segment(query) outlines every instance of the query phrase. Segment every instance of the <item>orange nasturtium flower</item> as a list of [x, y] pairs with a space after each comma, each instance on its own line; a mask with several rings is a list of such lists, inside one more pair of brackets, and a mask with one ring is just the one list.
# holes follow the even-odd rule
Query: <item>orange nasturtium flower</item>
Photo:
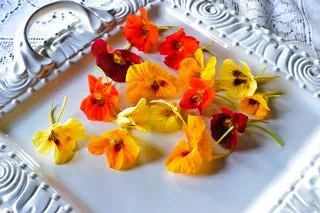
[[200, 79], [196, 78], [193, 78], [189, 83], [192, 89], [188, 89], [184, 94], [180, 102], [180, 107], [184, 109], [198, 109], [201, 115], [203, 113], [204, 107], [205, 107], [212, 103], [214, 99], [215, 92], [211, 85]]
[[115, 129], [104, 133], [99, 136], [101, 137], [95, 137], [89, 136], [88, 139], [91, 143], [88, 146], [88, 150], [91, 154], [96, 155], [100, 155], [105, 153], [110, 168], [117, 170], [119, 170], [126, 165], [130, 165], [134, 163], [139, 153], [140, 148], [135, 142], [133, 138], [128, 134], [127, 130], [121, 130]]
[[140, 8], [139, 10], [141, 15], [141, 19], [138, 15], [132, 14], [128, 16], [126, 24], [123, 30], [123, 34], [128, 41], [135, 47], [139, 50], [145, 52], [147, 52], [150, 46], [155, 46], [158, 40], [159, 35], [157, 26], [150, 22], [149, 21], [147, 16], [147, 12], [145, 8]]
[[179, 89], [176, 82], [176, 78], [174, 76], [163, 69], [158, 65], [147, 61], [143, 62], [143, 63], [130, 66], [127, 73], [126, 80], [128, 84], [126, 91], [126, 96], [131, 103], [135, 104], [142, 98], [176, 98], [179, 94]]
[[257, 84], [256, 80], [252, 74], [250, 69], [246, 62], [240, 61], [241, 65], [242, 65], [242, 69], [230, 59], [226, 59], [223, 63], [220, 68], [221, 86], [222, 88], [226, 90], [227, 95], [228, 95], [233, 98], [238, 99], [246, 96], [250, 96], [254, 94], [257, 88]]
[[245, 113], [249, 115], [253, 116], [257, 119], [264, 119], [267, 115], [270, 110], [270, 109], [268, 106], [268, 97], [262, 93], [258, 93], [251, 96], [245, 97], [240, 100], [240, 109]]
[[174, 69], [178, 69], [180, 63], [184, 58], [192, 56], [196, 51], [199, 47], [199, 41], [194, 37], [190, 36], [186, 36], [186, 35], [183, 28], [182, 28], [178, 31], [168, 36], [167, 36], [165, 41], [159, 45], [159, 51], [161, 55], [167, 55], [164, 62], [167, 66], [172, 68]]
[[205, 66], [204, 60], [204, 56], [203, 52], [201, 48], [200, 48], [195, 52], [194, 57], [190, 57], [186, 58], [181, 61], [179, 70], [178, 71], [178, 79], [177, 77], [179, 87], [184, 91], [190, 88], [189, 81], [194, 78], [198, 78], [204, 80], [209, 83], [209, 81], [211, 85], [213, 88], [214, 82], [216, 61], [216, 57], [214, 56], [210, 57]]
[[165, 163], [167, 170], [176, 173], [194, 174], [200, 169], [204, 161], [210, 161], [212, 158], [212, 148], [210, 144], [210, 136], [206, 128], [205, 122], [200, 116], [196, 116], [188, 115], [188, 125], [184, 124], [183, 129], [187, 137], [187, 141], [181, 140], [176, 146]]
[[102, 83], [102, 77], [96, 78], [92, 75], [88, 75], [88, 81], [89, 85], [90, 95], [82, 101], [80, 108], [86, 115], [89, 120], [104, 121], [111, 121], [116, 118], [116, 114], [115, 110], [119, 110], [118, 99], [119, 101], [119, 95], [117, 90], [110, 82], [106, 83]]
[[48, 130], [40, 130], [36, 133], [32, 139], [32, 142], [37, 152], [41, 155], [48, 155], [54, 148], [54, 164], [63, 164], [69, 162], [74, 157], [77, 147], [77, 142], [75, 141], [81, 140], [85, 137], [86, 133], [84, 128], [80, 121], [72, 117], [62, 124], [58, 123], [64, 109], [66, 102], [66, 97], [64, 103], [62, 107], [59, 115], [56, 121], [54, 121], [53, 116], [53, 109], [51, 106], [50, 113], [50, 118], [51, 124]]

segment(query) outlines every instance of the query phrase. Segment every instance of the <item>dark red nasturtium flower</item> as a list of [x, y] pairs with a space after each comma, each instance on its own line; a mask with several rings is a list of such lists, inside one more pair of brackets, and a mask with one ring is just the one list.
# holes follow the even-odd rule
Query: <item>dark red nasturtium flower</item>
[[91, 47], [91, 53], [96, 59], [96, 63], [99, 68], [101, 68], [106, 75], [116, 82], [125, 82], [127, 71], [129, 67], [133, 64], [139, 64], [141, 61], [139, 56], [135, 54], [128, 50], [113, 50], [110, 46], [104, 39], [98, 39], [94, 41]]
[[179, 65], [182, 59], [192, 56], [196, 51], [199, 47], [199, 41], [194, 37], [190, 36], [186, 36], [186, 35], [183, 28], [180, 29], [180, 30], [166, 37], [166, 40], [162, 43], [160, 44], [158, 49], [161, 55], [168, 55], [165, 57], [165, 61], [164, 63], [168, 66], [172, 68], [177, 69], [179, 68]]
[[211, 130], [212, 136], [215, 140], [219, 140], [233, 125], [234, 129], [219, 143], [228, 149], [231, 149], [237, 145], [238, 139], [238, 132], [242, 133], [245, 131], [247, 124], [248, 120], [247, 116], [241, 113], [236, 113], [224, 107], [220, 107], [221, 113], [212, 115], [211, 126]]

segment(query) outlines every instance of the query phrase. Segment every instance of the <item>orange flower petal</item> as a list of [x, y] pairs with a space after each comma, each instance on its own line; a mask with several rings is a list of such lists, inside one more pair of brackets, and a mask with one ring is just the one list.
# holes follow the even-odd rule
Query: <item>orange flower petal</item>
[[202, 80], [198, 78], [192, 78], [189, 83], [189, 84], [193, 89], [200, 90], [200, 89], [203, 90], [206, 88], [206, 84], [205, 81]]
[[140, 8], [139, 11], [144, 22], [145, 21], [147, 24], [149, 21], [147, 16], [147, 12], [145, 8]]
[[120, 170], [124, 162], [124, 153], [122, 149], [121, 148], [118, 152], [115, 148], [113, 144], [109, 144], [105, 149], [105, 154], [108, 161], [108, 163], [109, 167], [113, 169]]
[[186, 141], [182, 140], [176, 145], [176, 146], [165, 163], [167, 170], [176, 173], [193, 174], [197, 172], [201, 167], [203, 163], [203, 160], [197, 148], [192, 149], [191, 150], [189, 145]]
[[89, 136], [88, 139], [90, 142], [90, 144], [88, 146], [88, 150], [91, 154], [96, 155], [100, 155], [104, 153], [105, 149], [110, 143], [108, 139], [104, 138], [100, 138]]

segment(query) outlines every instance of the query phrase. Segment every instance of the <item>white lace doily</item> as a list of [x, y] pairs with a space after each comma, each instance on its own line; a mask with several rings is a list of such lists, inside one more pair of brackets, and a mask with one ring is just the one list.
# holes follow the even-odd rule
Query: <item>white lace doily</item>
[[[224, 4], [250, 19], [280, 36], [289, 44], [293, 44], [303, 49], [315, 58], [319, 58], [320, 52], [320, 28], [318, 24], [320, 20], [320, 0], [283, 0], [279, 1], [269, 0], [219, 0]], [[0, 0], [0, 71], [4, 69], [14, 58], [13, 51], [13, 39], [16, 31], [21, 21], [27, 17], [38, 8], [53, 1], [47, 0]], [[47, 14], [36, 21], [30, 29], [29, 38], [30, 43], [34, 47], [41, 45], [45, 39], [52, 36], [62, 28], [76, 21], [80, 18], [71, 11], [64, 9], [60, 10], [52, 11]], [[81, 2], [87, 5], [105, 7], [110, 0], [76, 0], [76, 2]]]

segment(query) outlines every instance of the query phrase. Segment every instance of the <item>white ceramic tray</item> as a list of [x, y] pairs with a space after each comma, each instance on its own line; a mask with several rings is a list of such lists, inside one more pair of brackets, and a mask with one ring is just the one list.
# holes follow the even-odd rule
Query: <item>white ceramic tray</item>
[[[173, 0], [169, 1], [123, 0], [110, 2], [103, 8], [88, 8], [72, 2], [60, 2], [45, 6], [32, 15], [18, 34], [15, 43], [16, 61], [0, 79], [0, 129], [3, 133], [0, 138], [0, 211], [15, 212], [153, 212], [211, 212], [319, 212], [320, 206], [319, 150], [320, 126], [320, 68], [318, 60], [314, 60], [294, 46], [288, 46], [278, 37], [225, 7], [212, 1]], [[52, 102], [60, 103], [66, 94], [69, 98], [62, 120], [71, 117], [78, 118], [84, 125], [88, 135], [97, 135], [116, 126], [115, 124], [88, 121], [79, 108], [81, 101], [88, 95], [87, 74], [95, 73], [93, 57], [87, 54], [94, 39], [104, 37], [115, 48], [125, 47], [126, 42], [120, 35], [121, 23], [130, 14], [143, 6], [147, 7], [150, 20], [161, 25], [177, 25], [185, 28], [187, 34], [196, 36], [203, 45], [214, 39], [216, 41], [211, 48], [218, 58], [217, 69], [225, 58], [239, 59], [247, 62], [256, 75], [263, 67], [268, 66], [267, 75], [281, 75], [280, 79], [267, 84], [265, 88], [281, 90], [290, 90], [291, 94], [274, 101], [270, 128], [285, 142], [285, 146], [281, 148], [268, 137], [252, 130], [249, 136], [243, 137], [237, 151], [226, 159], [213, 162], [209, 173], [193, 176], [178, 175], [167, 172], [164, 166], [164, 161], [178, 140], [183, 137], [183, 133], [165, 134], [149, 134], [134, 132], [135, 136], [149, 145], [142, 148], [139, 165], [131, 170], [119, 172], [109, 169], [104, 156], [96, 157], [87, 152], [86, 140], [80, 141], [80, 149], [72, 162], [61, 166], [53, 165], [52, 156], [43, 157], [38, 155], [32, 145], [31, 139], [37, 130], [48, 128], [48, 111]], [[47, 11], [65, 6], [81, 15], [81, 22], [72, 25], [57, 34], [36, 50], [32, 50], [26, 38], [27, 32], [33, 21]], [[164, 59], [157, 54], [142, 55], [145, 59], [159, 63]], [[125, 84], [117, 87], [123, 95]]]

